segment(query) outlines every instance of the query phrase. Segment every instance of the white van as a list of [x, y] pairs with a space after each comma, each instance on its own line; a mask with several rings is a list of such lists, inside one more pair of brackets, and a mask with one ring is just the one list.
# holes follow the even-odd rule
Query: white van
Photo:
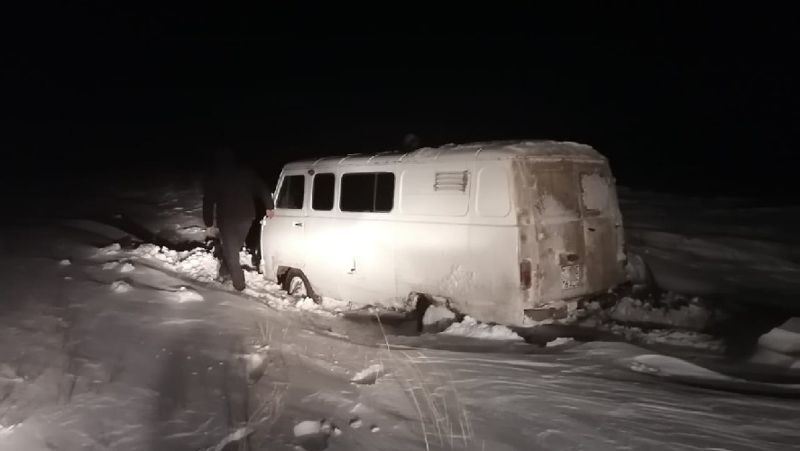
[[406, 309], [410, 293], [448, 299], [450, 308], [483, 321], [515, 325], [530, 324], [527, 318], [542, 319], [542, 313], [564, 308], [565, 302], [608, 290], [624, 280], [623, 230], [614, 181], [606, 159], [592, 148], [578, 143], [545, 141], [475, 143], [420, 149], [412, 152], [323, 158], [286, 164], [278, 181], [275, 216], [263, 222], [261, 236], [263, 273], [293, 294], [331, 297], [357, 304]]

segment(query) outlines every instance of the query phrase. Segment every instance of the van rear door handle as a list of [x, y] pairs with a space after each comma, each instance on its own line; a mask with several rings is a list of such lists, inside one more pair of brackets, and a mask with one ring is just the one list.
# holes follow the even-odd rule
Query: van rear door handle
[[298, 221], [294, 221], [296, 222], [293, 222], [293, 226], [298, 227], [303, 227], [303, 222]]

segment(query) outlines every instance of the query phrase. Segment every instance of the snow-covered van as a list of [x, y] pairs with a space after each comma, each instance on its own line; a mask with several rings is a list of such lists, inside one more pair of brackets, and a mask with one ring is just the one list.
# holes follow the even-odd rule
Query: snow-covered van
[[263, 222], [261, 234], [263, 273], [293, 294], [341, 299], [359, 305], [406, 307], [410, 294], [423, 294], [433, 299], [447, 299], [451, 308], [480, 320], [513, 325], [530, 324], [527, 318], [542, 319], [542, 314], [561, 310], [569, 301], [608, 290], [624, 280], [623, 228], [613, 179], [607, 160], [590, 146], [567, 142], [538, 141], [476, 143], [419, 149], [408, 153], [385, 153], [323, 158], [287, 164], [281, 172], [277, 188], [275, 217]]

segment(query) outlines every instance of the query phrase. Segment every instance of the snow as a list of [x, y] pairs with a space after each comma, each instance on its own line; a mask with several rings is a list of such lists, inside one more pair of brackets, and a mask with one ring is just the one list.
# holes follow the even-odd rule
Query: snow
[[788, 320], [781, 326], [773, 329], [759, 338], [759, 345], [765, 348], [784, 354], [800, 354], [800, 317], [796, 317]]
[[469, 316], [465, 316], [461, 322], [452, 324], [444, 331], [440, 334], [466, 337], [487, 340], [500, 340], [519, 341], [523, 339], [520, 336], [507, 327], [502, 325], [492, 325], [481, 323]]
[[59, 261], [59, 265], [62, 266], [70, 266], [72, 263], [70, 259], [63, 259]]
[[573, 343], [574, 339], [570, 337], [557, 337], [556, 339], [549, 341], [546, 343], [546, 347], [557, 347]]
[[[796, 423], [797, 401], [774, 393], [797, 395], [797, 357], [774, 350], [791, 351], [797, 322], [790, 322], [765, 335], [752, 359], [725, 362], [717, 352], [702, 347], [719, 339], [694, 330], [703, 314], [683, 307], [706, 304], [675, 296], [648, 301], [633, 296], [618, 308], [615, 327], [629, 342], [604, 341], [604, 337], [570, 342], [561, 328], [551, 330], [549, 350], [526, 344], [508, 328], [479, 323], [470, 317], [451, 326], [451, 333], [411, 335], [399, 324], [356, 321], [329, 312], [348, 304], [323, 300], [317, 311], [300, 310], [277, 286], [248, 268], [245, 294], [216, 281], [218, 263], [207, 249], [182, 240], [177, 228], [200, 224], [198, 186], [169, 173], [162, 183], [150, 173], [120, 190], [111, 179], [93, 206], [87, 217], [108, 217], [117, 210], [168, 240], [134, 246], [113, 245], [97, 250], [97, 242], [121, 241], [127, 232], [98, 227], [85, 219], [77, 231], [56, 223], [33, 227], [5, 226], [4, 237], [16, 250], [0, 254], [0, 433], [0, 449], [37, 451], [51, 449], [171, 450], [176, 449], [219, 450], [248, 446], [253, 449], [335, 449], [392, 451], [437, 449], [494, 450], [539, 449], [793, 449], [800, 440]], [[691, 263], [691, 272], [678, 265], [667, 273], [692, 276], [691, 281], [705, 282], [703, 264], [735, 288], [774, 280], [782, 289], [763, 293], [768, 300], [795, 283], [763, 274], [787, 264], [780, 277], [792, 277], [791, 247], [729, 241], [707, 232], [698, 249], [694, 238], [654, 250], [659, 259], [690, 249], [694, 260], [677, 258], [669, 262]], [[644, 196], [632, 223], [664, 227], [645, 214], [658, 196]], [[650, 342], [688, 342], [673, 355], [658, 354]], [[745, 253], [721, 264], [711, 242]], [[121, 281], [122, 263], [111, 271], [100, 270], [110, 259], [132, 265]], [[713, 225], [729, 227], [737, 221], [720, 221], [723, 210], [710, 215]], [[47, 211], [73, 210], [75, 205], [56, 201]], [[54, 264], [64, 255], [75, 256], [69, 269]], [[651, 233], [635, 245], [642, 249], [657, 241]], [[589, 309], [599, 318], [611, 312], [598, 305]], [[684, 238], [694, 232], [690, 222], [682, 220]], [[664, 324], [655, 329], [635, 326], [655, 320]], [[181, 296], [201, 297], [203, 301], [178, 303]], [[42, 264], [42, 255], [55, 255], [53, 264]], [[127, 289], [125, 296], [114, 296], [114, 287]], [[507, 340], [469, 340], [488, 336]], [[752, 391], [774, 394], [770, 396], [748, 395]], [[719, 278], [710, 286], [726, 288]], [[358, 376], [370, 383], [351, 383]], [[788, 382], [774, 382], [776, 374]], [[745, 379], [752, 372], [759, 380]]]
[[128, 273], [134, 271], [135, 269], [134, 265], [128, 262], [125, 262], [120, 266], [119, 271], [122, 273]]
[[194, 302], [200, 302], [204, 301], [204, 297], [199, 293], [195, 290], [188, 287], [182, 286], [177, 290], [172, 292], [171, 298], [177, 303]]
[[156, 260], [171, 270], [189, 275], [194, 279], [205, 282], [212, 282], [218, 277], [220, 264], [210, 251], [203, 248], [197, 248], [187, 251], [176, 251], [163, 246], [159, 246], [151, 244], [143, 244], [132, 251], [132, 255]]
[[606, 178], [599, 174], [586, 174], [581, 177], [582, 198], [585, 209], [600, 211], [606, 211], [609, 202], [610, 192], [610, 187], [609, 182]]
[[118, 293], [126, 293], [132, 290], [132, 286], [127, 282], [123, 280], [119, 280], [112, 283], [110, 287], [113, 292]]
[[101, 268], [104, 270], [112, 270], [118, 267], [119, 263], [116, 261], [110, 261], [102, 264]]
[[382, 364], [378, 363], [379, 364], [374, 364], [363, 370], [354, 375], [350, 382], [357, 384], [374, 384], [377, 380], [377, 379], [385, 374], [385, 369]]
[[625, 323], [636, 323], [696, 330], [701, 330], [707, 325], [711, 316], [711, 312], [695, 300], [687, 305], [681, 306], [679, 308], [657, 307], [645, 301], [628, 297], [624, 297], [611, 309], [610, 316], [614, 321]]

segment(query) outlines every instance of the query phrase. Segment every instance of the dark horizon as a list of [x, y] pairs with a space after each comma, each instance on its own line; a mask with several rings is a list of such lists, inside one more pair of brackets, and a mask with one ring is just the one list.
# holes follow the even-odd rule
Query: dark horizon
[[700, 195], [776, 196], [790, 203], [797, 192], [792, 162], [798, 100], [792, 53], [799, 41], [793, 27], [783, 26], [780, 11], [681, 10], [655, 6], [619, 12], [587, 7], [591, 20], [532, 24], [523, 17], [478, 31], [460, 22], [430, 27], [423, 23], [371, 24], [358, 29], [341, 24], [333, 31], [305, 21], [251, 18], [216, 22], [215, 11], [165, 8], [142, 11], [119, 11], [109, 7], [83, 8], [62, 5], [36, 15], [36, 27], [20, 35], [9, 64], [11, 94], [5, 118], [13, 132], [7, 152], [17, 156], [21, 175], [67, 169], [74, 176], [100, 170], [195, 168], [202, 166], [202, 152], [227, 143], [249, 156], [267, 178], [274, 178], [285, 161], [316, 156], [397, 149], [408, 132], [419, 136], [421, 146], [499, 139], [552, 139], [578, 141], [592, 145], [608, 157], [620, 184], [637, 188]]

